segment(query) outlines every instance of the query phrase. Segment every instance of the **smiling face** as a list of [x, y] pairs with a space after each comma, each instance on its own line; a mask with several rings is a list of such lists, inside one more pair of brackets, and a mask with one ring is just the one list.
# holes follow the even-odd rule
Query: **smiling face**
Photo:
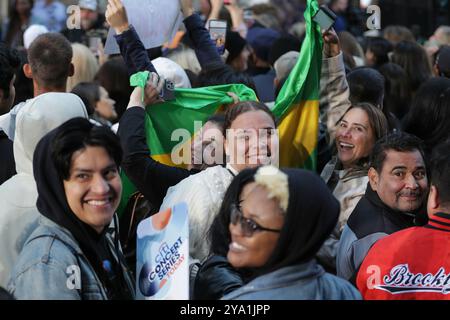
[[[257, 230], [249, 237], [244, 235], [240, 223], [234, 224], [230, 222], [229, 229], [231, 236], [231, 241], [227, 257], [232, 266], [236, 268], [256, 268], [261, 267], [267, 262], [276, 246], [280, 234], [276, 232]], [[240, 211], [242, 212], [244, 218], [252, 220], [261, 227], [279, 230], [283, 227], [284, 219], [280, 206], [277, 200], [268, 198], [268, 193], [265, 188], [253, 182], [244, 186], [241, 193]]]
[[194, 169], [203, 170], [210, 166], [214, 166], [219, 164], [223, 164], [223, 134], [221, 128], [216, 123], [209, 121], [201, 128], [200, 134], [196, 134], [193, 139], [191, 145], [191, 164], [187, 167], [190, 169]]
[[232, 122], [230, 127], [227, 131], [227, 136], [225, 142], [225, 150], [230, 159], [229, 163], [239, 172], [247, 168], [253, 168], [258, 166], [271, 164], [278, 165], [278, 149], [279, 141], [274, 121], [265, 111], [258, 110], [256, 111], [249, 111], [241, 114]]
[[338, 152], [338, 157], [344, 168], [348, 168], [356, 164], [362, 158], [369, 156], [375, 142], [375, 135], [369, 121], [367, 113], [363, 110], [359, 108], [351, 108], [345, 115], [338, 125], [338, 128], [336, 132], [336, 145]]
[[64, 187], [67, 200], [71, 209], [79, 219], [90, 226], [100, 234], [111, 222], [114, 214], [119, 204], [122, 188], [117, 166], [106, 150], [102, 147], [93, 147], [89, 146], [84, 149], [78, 151], [73, 154], [72, 159], [69, 179], [64, 181]]
[[404, 212], [410, 212], [419, 208], [425, 199], [428, 189], [428, 183], [425, 166], [421, 153], [419, 151], [407, 152], [400, 152], [393, 150], [386, 150], [386, 158], [381, 169], [381, 173], [378, 173], [373, 167], [369, 171], [369, 179], [373, 190], [376, 191], [382, 201], [392, 209]]

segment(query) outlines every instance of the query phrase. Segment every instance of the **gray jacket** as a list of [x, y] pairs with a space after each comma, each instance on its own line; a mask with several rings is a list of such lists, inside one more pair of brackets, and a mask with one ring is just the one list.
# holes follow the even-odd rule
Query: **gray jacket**
[[315, 260], [303, 264], [286, 267], [264, 275], [255, 279], [243, 287], [236, 290], [222, 298], [222, 300], [360, 300], [361, 296], [357, 289], [352, 286], [349, 282], [327, 273], [324, 270]]
[[[107, 300], [106, 291], [90, 263], [69, 231], [43, 216], [40, 215], [37, 227], [27, 240], [19, 257], [13, 269], [7, 290], [19, 300]], [[125, 278], [132, 292], [133, 285], [125, 267], [121, 264]]]

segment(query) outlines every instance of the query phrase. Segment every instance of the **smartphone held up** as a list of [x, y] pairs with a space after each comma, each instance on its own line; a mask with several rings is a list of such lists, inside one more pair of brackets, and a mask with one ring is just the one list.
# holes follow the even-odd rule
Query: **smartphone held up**
[[220, 55], [223, 55], [225, 51], [226, 36], [227, 26], [227, 21], [223, 20], [210, 20], [209, 23], [209, 30], [211, 38], [214, 42]]

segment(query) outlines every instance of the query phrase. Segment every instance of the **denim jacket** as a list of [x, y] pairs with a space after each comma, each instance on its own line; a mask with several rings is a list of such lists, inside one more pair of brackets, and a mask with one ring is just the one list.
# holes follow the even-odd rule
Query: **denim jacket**
[[347, 281], [327, 273], [324, 270], [315, 260], [299, 265], [291, 266], [282, 268], [268, 274], [263, 275], [255, 279], [243, 287], [229, 294], [222, 298], [224, 300], [361, 300], [360, 293]]
[[[107, 300], [106, 291], [91, 265], [70, 232], [43, 216], [40, 216], [38, 226], [28, 239], [25, 244], [16, 264], [13, 269], [7, 290], [19, 300]], [[133, 285], [125, 267], [121, 264], [125, 278], [131, 292], [134, 292]]]

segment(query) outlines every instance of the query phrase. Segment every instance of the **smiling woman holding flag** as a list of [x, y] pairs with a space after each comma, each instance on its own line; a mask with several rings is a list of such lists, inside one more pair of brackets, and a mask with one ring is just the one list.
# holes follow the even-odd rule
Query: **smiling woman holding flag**
[[[319, 113], [318, 106], [320, 70], [322, 59], [321, 35], [319, 26], [310, 19], [318, 9], [317, 1], [308, 1], [308, 7], [304, 16], [308, 23], [307, 33], [298, 62], [281, 92], [274, 109], [270, 111], [265, 105], [255, 102], [256, 96], [253, 91], [241, 85], [232, 84], [206, 88], [192, 89], [175, 89], [175, 100], [156, 104], [147, 107], [145, 111], [141, 108], [136, 109], [145, 119], [145, 137], [140, 134], [141, 141], [146, 139], [153, 158], [160, 162], [173, 165], [170, 155], [176, 142], [171, 141], [172, 131], [183, 128], [194, 134], [194, 121], [201, 121], [218, 112], [223, 106], [227, 111], [228, 124], [225, 129], [236, 129], [257, 132], [261, 130], [269, 132], [276, 128], [274, 114], [279, 120], [280, 162], [282, 166], [301, 167], [311, 169], [316, 169], [316, 152], [318, 133], [318, 123]], [[272, 135], [270, 140], [274, 142], [262, 148], [264, 155], [249, 150], [258, 149], [258, 142], [255, 149], [250, 146], [241, 150], [233, 148], [230, 142], [239, 138], [235, 136], [225, 142], [225, 154], [230, 157], [226, 168], [219, 166], [209, 169], [209, 171], [190, 177], [171, 189], [163, 202], [162, 209], [182, 201], [187, 202], [192, 215], [197, 217], [201, 222], [192, 239], [191, 252], [195, 258], [205, 258], [209, 248], [205, 240], [207, 230], [218, 211], [224, 192], [235, 175], [247, 167], [270, 163], [277, 165], [273, 158], [278, 156], [278, 135]], [[227, 92], [235, 92], [241, 101], [249, 101], [226, 107], [233, 103], [233, 99], [228, 96]], [[233, 161], [233, 155], [240, 153], [245, 156], [243, 162]], [[131, 193], [124, 183], [125, 201]], [[149, 172], [142, 166], [141, 180]], [[261, 162], [260, 156], [265, 156], [267, 161]], [[139, 101], [135, 104], [143, 107]]]

